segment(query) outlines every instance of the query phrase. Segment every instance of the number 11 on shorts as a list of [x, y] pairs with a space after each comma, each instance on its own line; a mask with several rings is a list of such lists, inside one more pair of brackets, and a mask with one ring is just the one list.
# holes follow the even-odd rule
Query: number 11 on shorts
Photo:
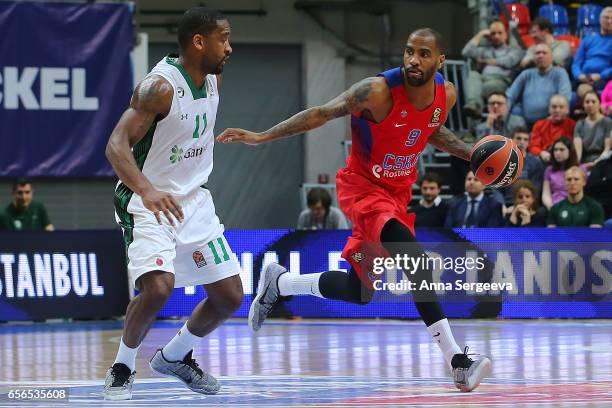
[[[224, 239], [221, 237], [215, 240], [211, 241], [207, 244], [211, 251], [214, 258], [215, 264], [219, 264], [230, 259], [229, 255], [224, 244]], [[215, 244], [216, 240], [217, 245], [220, 249], [224, 258], [222, 260], [220, 256]]]

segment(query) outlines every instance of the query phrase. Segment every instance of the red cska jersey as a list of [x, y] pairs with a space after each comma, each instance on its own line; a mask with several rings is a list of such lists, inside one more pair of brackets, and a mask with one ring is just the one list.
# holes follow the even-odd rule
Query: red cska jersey
[[347, 162], [347, 169], [358, 173], [366, 177], [375, 184], [394, 189], [411, 186], [417, 180], [417, 163], [420, 155], [426, 146], [429, 136], [433, 133], [446, 121], [446, 101], [445, 82], [443, 76], [439, 73], [435, 73], [435, 97], [433, 102], [426, 110], [418, 111], [408, 100], [403, 83], [403, 78], [400, 67], [383, 72], [378, 76], [384, 76], [393, 98], [393, 109], [381, 123], [372, 122], [355, 115], [351, 115], [352, 145], [352, 150]]

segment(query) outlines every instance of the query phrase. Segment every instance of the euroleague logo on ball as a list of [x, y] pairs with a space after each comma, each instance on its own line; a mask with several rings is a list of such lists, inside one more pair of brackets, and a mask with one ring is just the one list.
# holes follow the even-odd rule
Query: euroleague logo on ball
[[489, 166], [485, 168], [485, 171], [487, 175], [493, 175], [495, 170], [494, 169], [494, 168]]

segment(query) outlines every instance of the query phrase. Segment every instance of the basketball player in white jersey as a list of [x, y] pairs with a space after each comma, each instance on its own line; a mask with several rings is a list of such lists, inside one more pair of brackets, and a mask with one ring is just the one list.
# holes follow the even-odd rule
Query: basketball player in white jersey
[[186, 323], [166, 346], [156, 352], [149, 364], [154, 371], [180, 379], [194, 392], [212, 394], [219, 392], [219, 382], [201, 369], [192, 357], [193, 349], [201, 338], [211, 332], [235, 312], [242, 302], [243, 296], [238, 263], [223, 234], [224, 229], [217, 216], [210, 192], [204, 186], [213, 168], [213, 132], [219, 99], [220, 74], [232, 50], [229, 43], [230, 26], [226, 18], [217, 11], [196, 7], [187, 11], [178, 22], [178, 38], [181, 54], [163, 58], [135, 89], [129, 107], [122, 116], [109, 139], [106, 154], [120, 179], [115, 194], [116, 217], [123, 230], [127, 248], [128, 272], [139, 293], [128, 305], [122, 338], [116, 360], [107, 373], [104, 390], [105, 399], [118, 400], [131, 398], [137, 351], [151, 324], [175, 288], [202, 284], [208, 297], [197, 305]]

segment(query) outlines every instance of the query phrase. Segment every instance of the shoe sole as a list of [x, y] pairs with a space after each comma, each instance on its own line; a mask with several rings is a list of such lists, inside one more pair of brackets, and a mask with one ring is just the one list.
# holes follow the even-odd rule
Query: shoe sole
[[491, 374], [491, 370], [492, 366], [491, 360], [488, 358], [484, 358], [480, 363], [472, 375], [477, 379], [471, 386], [461, 386], [460, 391], [463, 392], [470, 392], [478, 387], [483, 379]]
[[265, 291], [263, 290], [266, 282], [266, 278], [270, 272], [269, 271], [274, 264], [272, 262], [264, 269], [260, 277], [258, 284], [256, 297], [253, 300], [250, 307], [248, 317], [248, 324], [251, 329], [256, 332], [261, 328], [261, 324], [258, 329], [254, 327], [254, 318], [256, 313], [256, 309], [259, 302]]
[[112, 401], [125, 400], [131, 400], [132, 398], [132, 393], [106, 393], [105, 391], [104, 396], [104, 400]]
[[162, 372], [153, 367], [150, 360], [149, 364], [150, 368], [155, 372], [166, 377], [174, 378], [180, 380], [186, 387], [194, 392], [202, 394], [210, 395], [214, 395], [218, 393], [220, 391], [220, 387], [218, 390], [214, 391], [208, 391], [201, 389], [196, 389], [192, 388], [189, 384], [180, 377], [176, 375]]

